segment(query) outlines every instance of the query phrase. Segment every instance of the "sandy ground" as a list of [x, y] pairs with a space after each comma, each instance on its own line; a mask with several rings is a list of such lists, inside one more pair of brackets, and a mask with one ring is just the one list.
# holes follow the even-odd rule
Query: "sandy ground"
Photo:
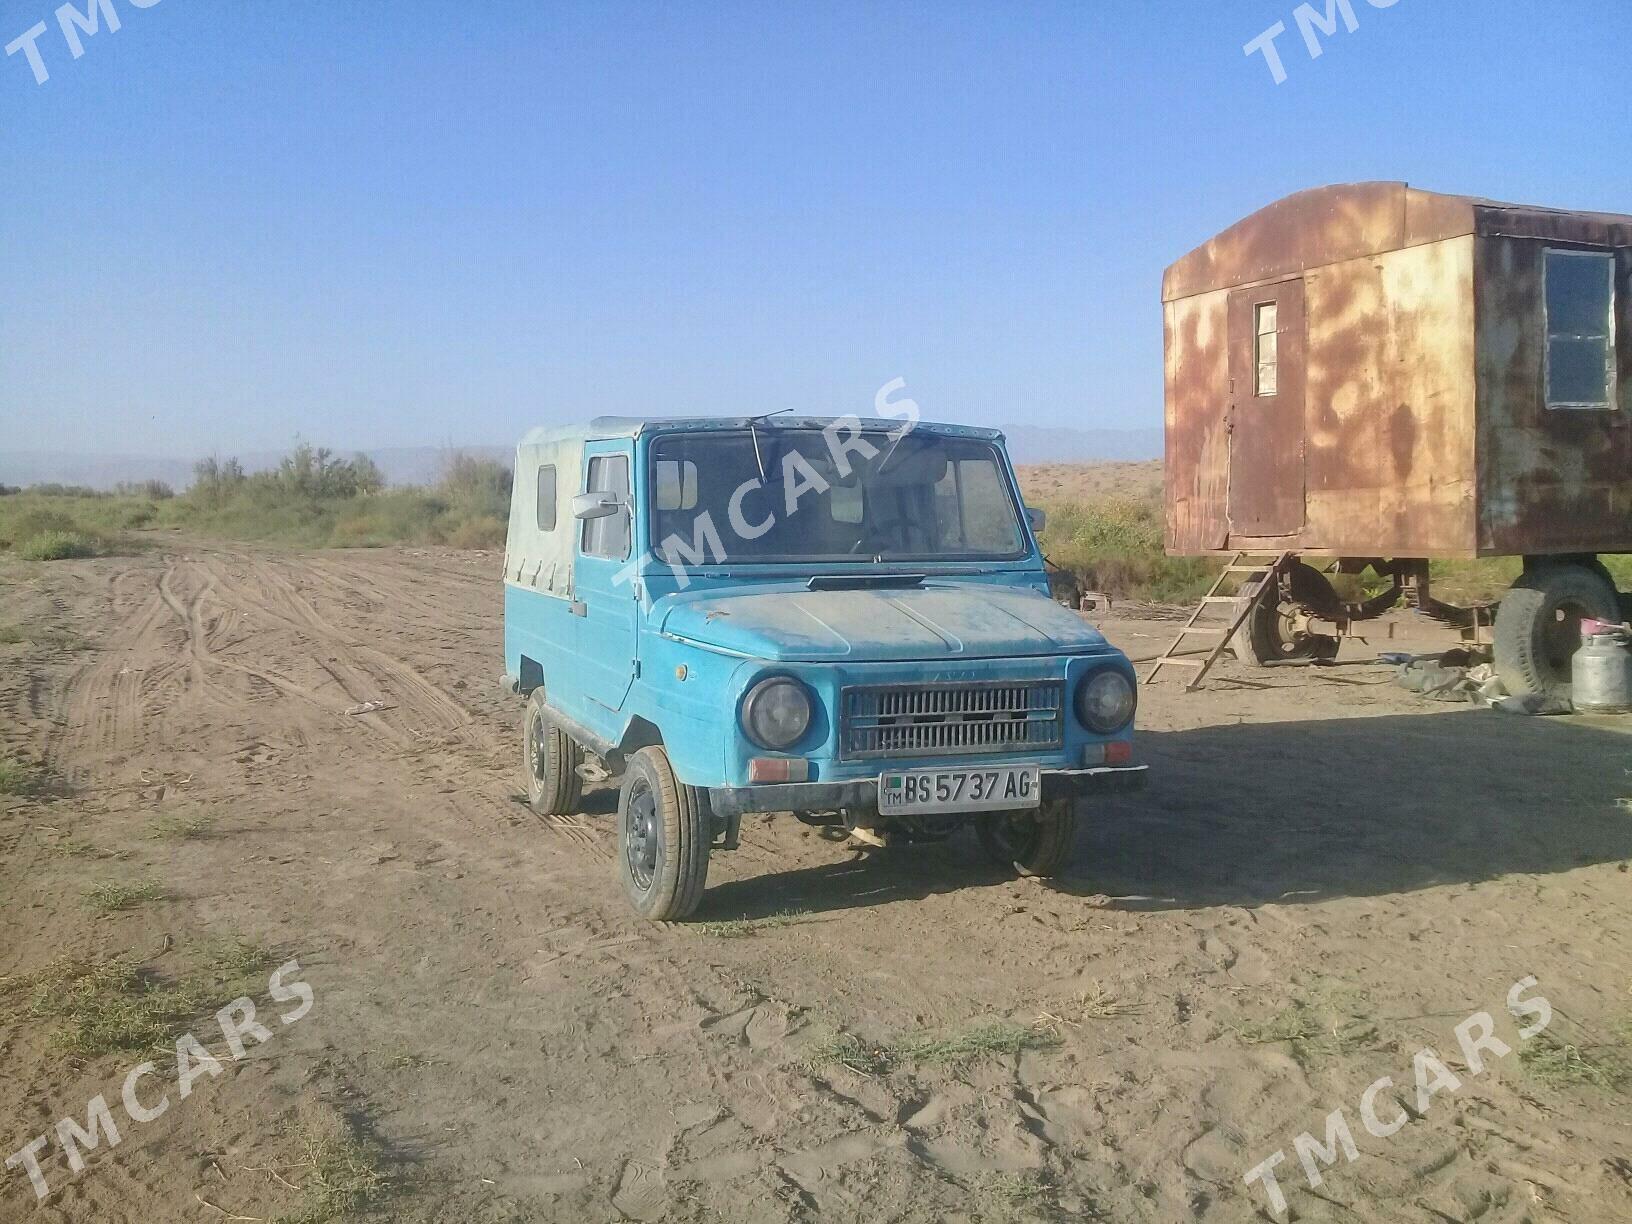
[[[1395, 689], [1377, 666], [1251, 673], [1237, 669], [1195, 696], [1166, 681], [1143, 692], [1141, 755], [1153, 766], [1150, 790], [1096, 807], [1069, 876], [1051, 885], [1014, 880], [985, 866], [971, 840], [866, 855], [785, 817], [752, 820], [737, 853], [716, 855], [699, 926], [648, 926], [629, 914], [613, 877], [609, 790], [591, 792], [581, 817], [544, 821], [520, 803], [518, 704], [497, 690], [501, 632], [495, 558], [418, 549], [287, 554], [164, 544], [141, 556], [0, 569], [0, 618], [26, 640], [0, 647], [0, 750], [46, 763], [50, 794], [0, 798], [0, 974], [27, 977], [60, 958], [129, 955], [155, 983], [184, 975], [208, 940], [243, 938], [299, 961], [315, 1002], [295, 1025], [260, 991], [271, 1039], [233, 1063], [205, 1011], [193, 1027], [226, 1064], [153, 1122], [131, 1123], [75, 1177], [53, 1143], [43, 1159], [53, 1194], [39, 1207], [21, 1171], [0, 1180], [0, 1220], [137, 1222], [352, 1218], [313, 1204], [326, 1178], [298, 1137], [313, 1118], [378, 1144], [392, 1189], [371, 1211], [407, 1221], [1241, 1220], [1270, 1218], [1242, 1173], [1280, 1148], [1293, 1218], [1312, 1221], [1632, 1220], [1632, 1112], [1604, 1073], [1632, 1009], [1631, 742], [1608, 720], [1530, 720], [1430, 703]], [[112, 1102], [139, 1053], [77, 1055], [62, 1045], [62, 1022], [13, 1000], [0, 1029], [0, 1149], [9, 1154], [99, 1093]], [[1510, 1054], [1471, 1074], [1452, 1032], [1470, 1012], [1494, 1012], [1498, 1036], [1527, 1051], [1503, 1002], [1526, 974], [1553, 1005], [1559, 1074]], [[815, 1057], [834, 1034], [854, 1034], [868, 1051], [958, 1036], [1002, 1021], [1037, 1035], [1036, 1048], [940, 1062], [920, 1052], [860, 1071]], [[1379, 1076], [1413, 1104], [1412, 1054], [1428, 1045], [1463, 1081], [1388, 1139], [1364, 1133], [1357, 1101]], [[1292, 1140], [1344, 1107], [1360, 1150], [1309, 1189]], [[1136, 658], [1159, 650], [1172, 622], [1108, 615], [1103, 627]], [[162, 895], [100, 916], [84, 899], [93, 883], [146, 880]], [[192, 837], [174, 831], [195, 815], [215, 822]], [[390, 708], [358, 717], [345, 709], [374, 699]]]

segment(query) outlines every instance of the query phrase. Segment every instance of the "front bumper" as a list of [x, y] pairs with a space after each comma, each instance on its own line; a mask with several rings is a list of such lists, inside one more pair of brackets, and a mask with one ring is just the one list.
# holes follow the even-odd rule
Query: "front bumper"
[[[717, 816], [732, 817], [750, 813], [781, 812], [819, 812], [845, 810], [862, 810], [877, 807], [877, 778], [838, 782], [797, 783], [709, 788], [710, 805]], [[1146, 784], [1148, 765], [1041, 771], [1043, 802], [1140, 789]]]

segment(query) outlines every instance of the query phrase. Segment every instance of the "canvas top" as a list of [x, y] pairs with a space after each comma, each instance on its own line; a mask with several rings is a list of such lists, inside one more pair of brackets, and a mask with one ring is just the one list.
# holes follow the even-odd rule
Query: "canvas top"
[[1287, 196], [1240, 221], [1171, 265], [1164, 276], [1164, 302], [1295, 274], [1301, 271], [1466, 235], [1531, 238], [1603, 247], [1632, 247], [1632, 216], [1515, 205], [1479, 198], [1421, 191], [1403, 182], [1370, 182], [1314, 188]]

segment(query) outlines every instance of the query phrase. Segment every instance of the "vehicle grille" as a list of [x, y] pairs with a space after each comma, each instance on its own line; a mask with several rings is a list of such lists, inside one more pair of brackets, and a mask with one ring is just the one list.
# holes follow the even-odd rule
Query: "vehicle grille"
[[917, 685], [854, 687], [845, 689], [842, 696], [841, 753], [847, 759], [909, 755], [947, 755], [1055, 748], [1062, 744], [1062, 682], [1052, 681], [1025, 684]]

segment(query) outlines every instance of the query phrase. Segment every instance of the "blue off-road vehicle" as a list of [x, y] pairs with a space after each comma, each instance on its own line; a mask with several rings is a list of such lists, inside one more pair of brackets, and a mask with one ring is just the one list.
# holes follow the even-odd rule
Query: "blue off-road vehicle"
[[844, 827], [867, 844], [945, 838], [970, 821], [995, 860], [1024, 874], [1053, 875], [1068, 860], [1080, 800], [1143, 780], [1132, 754], [1135, 677], [1128, 659], [1080, 617], [1052, 601], [1035, 535], [1041, 516], [1024, 508], [999, 432], [959, 426], [885, 420], [773, 418], [595, 421], [583, 428], [535, 430], [519, 444], [505, 565], [505, 683], [527, 699], [523, 739], [530, 802], [543, 815], [575, 812], [585, 779], [620, 775], [617, 866], [633, 907], [648, 919], [684, 919], [699, 905], [712, 849], [734, 849], [744, 813], [783, 812]]

